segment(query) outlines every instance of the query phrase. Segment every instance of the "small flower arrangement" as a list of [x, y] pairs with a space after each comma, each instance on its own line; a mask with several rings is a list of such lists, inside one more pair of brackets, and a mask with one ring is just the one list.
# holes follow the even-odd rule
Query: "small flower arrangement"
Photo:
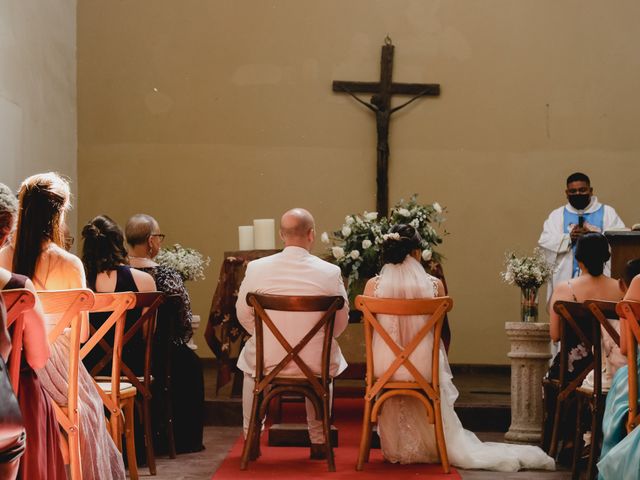
[[422, 237], [422, 257], [425, 262], [432, 261], [440, 261], [443, 257], [433, 248], [442, 243], [442, 238], [430, 223], [436, 223], [439, 227], [445, 219], [443, 215], [444, 209], [437, 203], [423, 205], [418, 203], [416, 194], [407, 202], [401, 200], [392, 209], [389, 217], [379, 217], [377, 212], [365, 212], [361, 214], [347, 215], [341, 229], [330, 234], [325, 231], [321, 236], [322, 242], [328, 245], [330, 253], [328, 260], [340, 267], [343, 275], [347, 277], [350, 294], [354, 293], [354, 286], [359, 280], [374, 277], [381, 269], [381, 246], [385, 239], [395, 233], [389, 233], [389, 229], [396, 224], [409, 224], [415, 227]]
[[155, 259], [157, 263], [171, 268], [177, 271], [181, 276], [184, 281], [192, 281], [205, 279], [204, 273], [204, 269], [210, 264], [210, 257], [205, 257], [195, 249], [182, 247], [179, 243], [165, 249], [161, 249]]
[[554, 272], [554, 265], [546, 260], [543, 253], [539, 248], [534, 248], [533, 255], [519, 257], [513, 252], [507, 252], [505, 255], [505, 264], [506, 270], [500, 274], [504, 282], [510, 285], [516, 285], [522, 288], [538, 288], [543, 285]]

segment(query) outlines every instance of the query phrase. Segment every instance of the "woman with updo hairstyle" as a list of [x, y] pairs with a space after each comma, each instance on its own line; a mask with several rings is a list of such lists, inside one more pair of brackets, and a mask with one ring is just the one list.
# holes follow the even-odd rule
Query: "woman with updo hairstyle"
[[[99, 215], [86, 224], [82, 230], [83, 245], [82, 250], [82, 258], [87, 278], [88, 287], [97, 293], [130, 292], [147, 292], [156, 290], [155, 280], [148, 274], [130, 267], [122, 230], [111, 218], [105, 215]], [[137, 331], [135, 336], [124, 345], [122, 353], [123, 362], [137, 375], [141, 376], [144, 372], [144, 342], [141, 329]], [[100, 361], [104, 353], [100, 348], [95, 348], [82, 360], [89, 371]], [[142, 313], [140, 308], [127, 311], [125, 326], [125, 332], [135, 323]], [[90, 314], [90, 322], [97, 330], [107, 319], [110, 313], [104, 312]], [[93, 372], [93, 374], [110, 375], [110, 363], [99, 372]], [[113, 328], [105, 336], [106, 341], [112, 344], [113, 340]]]
[[[31, 176], [22, 182], [19, 192], [19, 206], [16, 232], [12, 243], [0, 251], [0, 266], [30, 278], [38, 290], [58, 290], [86, 288], [84, 268], [80, 259], [65, 250], [62, 226], [70, 206], [70, 184], [57, 173], [50, 172]], [[81, 412], [80, 439], [83, 479], [126, 479], [122, 457], [107, 430], [102, 400], [90, 375], [81, 363], [78, 374], [79, 407]], [[66, 406], [68, 390], [68, 374], [70, 343], [68, 333], [63, 333], [50, 345], [51, 354], [44, 368], [37, 370], [37, 376], [49, 396], [59, 405]], [[54, 328], [61, 315], [44, 315], [47, 332]], [[88, 317], [82, 316], [81, 341], [86, 341], [89, 335]]]
[[[443, 342], [439, 344], [439, 373], [442, 420], [450, 463], [457, 467], [468, 469], [482, 469], [502, 471], [516, 471], [522, 468], [554, 469], [554, 462], [539, 447], [483, 443], [471, 432], [464, 429], [454, 410], [454, 404], [458, 393], [452, 381], [452, 376]], [[446, 295], [441, 281], [427, 273], [420, 262], [422, 253], [422, 237], [412, 225], [400, 224], [392, 226], [388, 233], [383, 235], [382, 252], [383, 266], [379, 275], [366, 283], [364, 294], [368, 296], [398, 299], [427, 299]], [[394, 463], [435, 463], [439, 461], [433, 425], [429, 423], [428, 415], [423, 403], [415, 397], [402, 395], [388, 398], [378, 416], [378, 428], [383, 456], [388, 461]], [[406, 347], [429, 321], [430, 316], [399, 316], [378, 314], [377, 319], [395, 343], [402, 348]], [[421, 341], [410, 355], [410, 361], [429, 382], [432, 374], [431, 363], [434, 337], [432, 329]], [[374, 370], [374, 378], [379, 378], [397, 358], [374, 330], [372, 342]], [[416, 381], [413, 374], [402, 365], [391, 377], [392, 382]]]
[[[580, 275], [559, 285], [554, 289], [549, 305], [551, 339], [556, 342], [560, 340], [560, 326], [563, 319], [552, 309], [556, 301], [563, 301], [583, 302], [589, 299], [596, 299], [616, 302], [622, 299], [623, 293], [617, 281], [604, 274], [605, 263], [610, 259], [610, 249], [607, 239], [601, 233], [592, 232], [583, 235], [578, 239], [575, 250], [575, 258], [580, 269]], [[592, 351], [584, 345], [571, 329], [566, 330], [566, 340], [568, 347], [568, 370], [564, 372], [566, 381], [572, 381], [593, 359]], [[605, 330], [601, 328], [603, 347], [603, 359], [602, 386], [608, 388], [615, 373], [619, 367], [625, 364], [626, 360], [613, 340]], [[550, 439], [556, 403], [554, 392], [546, 388], [544, 398], [546, 415], [544, 421], [545, 437]], [[570, 444], [573, 440], [575, 425], [573, 421], [566, 422], [567, 428], [559, 433], [566, 441], [562, 443], [568, 445], [566, 453], [560, 452], [560, 458], [571, 458], [573, 448]], [[548, 379], [560, 379], [560, 351], [554, 358], [547, 374]], [[584, 380], [583, 385], [593, 388], [593, 371]], [[620, 329], [618, 320], [608, 320], [619, 333]], [[567, 418], [575, 417], [575, 410], [567, 412]]]

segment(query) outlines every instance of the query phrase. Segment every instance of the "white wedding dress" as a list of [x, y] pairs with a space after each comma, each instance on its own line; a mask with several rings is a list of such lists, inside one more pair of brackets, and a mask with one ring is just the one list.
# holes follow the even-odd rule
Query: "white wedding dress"
[[[452, 465], [465, 469], [480, 469], [509, 472], [525, 469], [555, 470], [555, 462], [538, 447], [498, 443], [481, 442], [472, 432], [464, 429], [454, 410], [454, 405], [458, 392], [452, 381], [452, 376], [445, 350], [441, 342], [439, 366], [442, 417], [449, 461]], [[428, 423], [425, 408], [417, 398], [398, 396], [385, 401], [377, 423], [383, 455], [386, 460], [395, 463], [439, 463], [433, 425]], [[374, 296], [385, 298], [431, 298], [437, 295], [437, 284], [435, 278], [427, 274], [417, 260], [408, 255], [402, 264], [385, 264], [377, 280]], [[428, 321], [428, 316], [401, 317], [386, 315], [378, 315], [378, 320], [397, 344], [403, 346], [411, 341], [420, 328]], [[432, 331], [410, 356], [411, 361], [427, 380], [431, 381], [431, 354], [433, 342]], [[383, 374], [396, 358], [381, 338], [374, 332], [373, 341], [374, 373], [376, 377]], [[397, 381], [413, 381], [413, 377], [406, 368], [400, 367], [391, 378]]]

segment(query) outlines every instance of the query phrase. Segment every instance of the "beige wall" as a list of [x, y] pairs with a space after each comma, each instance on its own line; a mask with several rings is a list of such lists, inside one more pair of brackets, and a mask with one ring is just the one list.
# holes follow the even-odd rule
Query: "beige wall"
[[[72, 191], [77, 193], [76, 52], [76, 2], [72, 0], [0, 0], [0, 143], [2, 151], [0, 155], [0, 181], [15, 189], [25, 177], [38, 172], [54, 170], [68, 176], [72, 183]], [[71, 213], [71, 225], [75, 224], [76, 213]]]
[[445, 272], [456, 305], [451, 317], [453, 333], [452, 362], [507, 364], [504, 322], [518, 319], [518, 291], [499, 282], [504, 250], [533, 248], [548, 211], [562, 203], [565, 176], [578, 168], [591, 174], [597, 195], [616, 207], [627, 223], [640, 222], [635, 186], [639, 175], [640, 71], [637, 54], [639, 5], [636, 1], [602, 2], [594, 0], [383, 1], [217, 1], [125, 0], [118, 2], [80, 0], [78, 9], [79, 221], [105, 211], [121, 222], [140, 210], [157, 216], [168, 241], [195, 247], [214, 258], [206, 281], [190, 285], [195, 311], [206, 317], [223, 252], [237, 247], [237, 226], [262, 217], [277, 217], [290, 206], [305, 206], [315, 214], [319, 231], [339, 228], [345, 214], [375, 208], [375, 128], [370, 113], [346, 96], [331, 93], [331, 80], [376, 80], [382, 38], [390, 33], [396, 46], [395, 80], [442, 83], [442, 97], [420, 101], [396, 115], [391, 128], [391, 202], [417, 192], [425, 202], [437, 201], [448, 207]]

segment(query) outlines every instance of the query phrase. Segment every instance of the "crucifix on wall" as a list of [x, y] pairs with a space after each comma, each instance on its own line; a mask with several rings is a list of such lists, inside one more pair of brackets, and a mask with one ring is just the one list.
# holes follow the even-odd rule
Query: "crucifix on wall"
[[[387, 35], [381, 54], [381, 70], [379, 82], [333, 81], [333, 92], [347, 93], [360, 103], [372, 111], [376, 117], [377, 139], [377, 191], [376, 202], [379, 215], [384, 216], [388, 214], [388, 201], [389, 127], [391, 115], [423, 96], [438, 96], [440, 92], [440, 84], [396, 83], [392, 82], [394, 47], [391, 40]], [[391, 95], [414, 95], [410, 100], [396, 107], [391, 107]], [[356, 96], [357, 93], [373, 93], [369, 103]]]

